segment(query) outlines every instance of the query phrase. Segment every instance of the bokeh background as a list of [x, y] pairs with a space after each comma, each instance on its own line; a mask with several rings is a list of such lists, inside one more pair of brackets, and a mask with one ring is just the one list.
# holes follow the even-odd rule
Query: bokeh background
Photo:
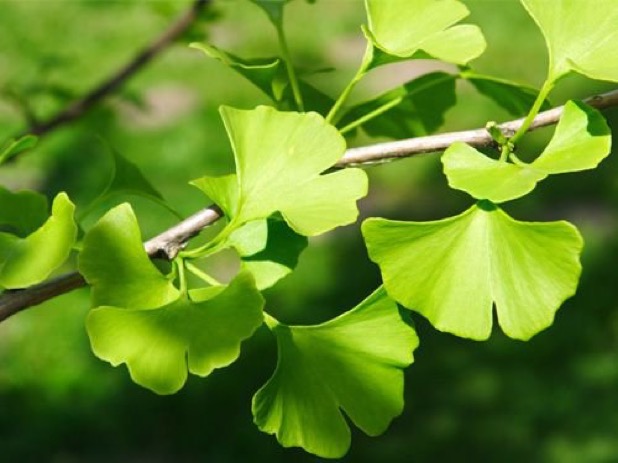
[[[618, 160], [612, 156], [593, 172], [553, 177], [539, 185], [535, 192], [504, 207], [513, 217], [524, 220], [568, 219], [581, 228], [586, 240], [583, 277], [577, 295], [562, 306], [552, 327], [526, 343], [509, 340], [497, 330], [488, 342], [472, 342], [434, 331], [420, 316], [413, 316], [421, 341], [414, 364], [406, 372], [406, 409], [382, 437], [370, 438], [355, 430], [347, 462], [430, 462], [441, 461], [594, 463], [618, 462]], [[83, 321], [89, 307], [88, 290], [79, 290], [19, 314], [0, 325], [0, 462], [316, 462], [321, 460], [296, 449], [284, 449], [252, 424], [250, 398], [272, 373], [276, 359], [274, 340], [265, 329], [244, 344], [241, 360], [206, 379], [192, 377], [185, 388], [174, 396], [160, 397], [131, 383], [125, 367], [113, 368], [91, 355]], [[234, 164], [217, 108], [221, 103], [246, 108], [268, 102], [261, 93], [225, 66], [186, 46], [191, 40], [206, 41], [245, 57], [276, 56], [276, 37], [264, 14], [247, 0], [220, 0], [183, 38], [82, 119], [46, 135], [36, 149], [0, 170], [0, 184], [14, 189], [33, 188], [51, 197], [64, 189], [84, 210], [111, 176], [110, 148], [116, 150], [135, 163], [183, 216], [207, 205], [207, 199], [186, 182], [203, 175], [229, 172]], [[30, 117], [48, 117], [112, 73], [162, 31], [189, 5], [189, 1], [91, 0], [1, 0], [0, 5], [0, 141], [24, 130]], [[285, 322], [313, 323], [325, 320], [355, 305], [379, 285], [379, 272], [367, 257], [357, 223], [312, 240], [295, 273], [267, 292], [268, 308]], [[286, 26], [295, 63], [307, 69], [335, 68], [311, 77], [315, 85], [334, 96], [352, 75], [365, 49], [360, 27], [365, 21], [362, 0], [318, 0], [314, 5], [295, 0], [288, 7]], [[465, 194], [448, 189], [436, 154], [367, 169], [372, 181], [370, 195], [361, 202], [362, 215], [414, 220], [437, 219], [458, 213], [472, 203]], [[541, 34], [516, 0], [467, 0], [473, 22], [481, 26], [490, 44], [486, 53], [472, 64], [477, 70], [537, 86], [543, 81], [547, 58]], [[464, 83], [458, 86], [458, 106], [448, 112], [443, 130], [468, 129], [511, 117]], [[375, 70], [353, 96], [359, 101], [426, 71], [445, 67], [427, 60]], [[136, 197], [119, 197], [134, 204], [146, 238], [175, 223], [178, 219], [161, 207]], [[571, 76], [559, 84], [551, 99], [557, 104], [613, 88], [606, 84]], [[236, 264], [230, 255], [213, 263], [215, 272], [230, 273]], [[551, 129], [532, 134], [526, 143], [532, 152], [551, 134]], [[113, 202], [108, 202], [81, 219], [87, 229]], [[618, 127], [618, 110], [605, 111], [611, 126]], [[362, 136], [349, 141], [351, 146], [370, 142]]]

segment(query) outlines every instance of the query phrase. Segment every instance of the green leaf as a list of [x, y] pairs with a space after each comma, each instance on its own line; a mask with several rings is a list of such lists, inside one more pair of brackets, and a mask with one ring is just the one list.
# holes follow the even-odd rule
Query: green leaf
[[595, 79], [618, 82], [618, 54], [616, 54], [616, 43], [618, 43], [618, 9], [614, 2], [592, 2], [584, 0], [521, 0], [523, 5], [542, 31], [549, 51], [549, 65], [548, 80], [553, 83], [571, 70]]
[[371, 260], [379, 265], [387, 293], [404, 306], [422, 314], [439, 330], [478, 340], [487, 339], [491, 334], [493, 305], [495, 304], [499, 324], [505, 333], [512, 338], [526, 340], [552, 324], [555, 313], [563, 302], [575, 293], [581, 270], [579, 258], [584, 242], [576, 228], [567, 222], [529, 223], [516, 221], [490, 202], [481, 202], [458, 216], [431, 222], [404, 222], [381, 219], [367, 219], [362, 228]]
[[249, 0], [253, 3], [260, 7], [267, 15], [272, 23], [277, 27], [281, 27], [283, 19], [283, 13], [285, 4], [291, 0]]
[[[262, 106], [248, 111], [222, 107], [221, 113], [234, 150], [237, 173], [237, 199], [235, 211], [227, 210], [232, 226], [236, 228], [249, 221], [266, 218], [277, 211], [281, 212], [288, 223], [297, 233], [307, 236], [316, 235], [356, 220], [358, 213], [356, 201], [365, 195], [367, 190], [367, 176], [361, 169], [348, 169], [325, 175], [319, 174], [332, 166], [345, 152], [345, 142], [341, 135], [319, 115], [315, 113], [278, 112], [272, 108]], [[216, 202], [227, 204], [228, 208], [234, 203], [228, 182], [223, 187], [220, 179], [212, 185], [212, 179], [204, 178], [193, 182]]]
[[159, 193], [145, 177], [137, 165], [127, 159], [114, 150], [110, 150], [113, 157], [114, 164], [114, 168], [111, 180], [104, 194], [108, 195], [113, 193], [122, 192], [140, 195], [153, 200], [158, 203], [163, 203], [164, 199], [160, 192]]
[[93, 352], [99, 357], [115, 366], [126, 363], [133, 381], [159, 394], [173, 394], [183, 387], [189, 372], [204, 377], [209, 375], [214, 369], [228, 366], [239, 357], [241, 342], [251, 336], [262, 323], [262, 309], [264, 301], [255, 287], [251, 275], [242, 272], [224, 289], [211, 292], [212, 298], [194, 301], [184, 298], [164, 307], [151, 310], [128, 309], [116, 307], [100, 307], [91, 311], [86, 322]]
[[0, 148], [0, 165], [7, 161], [13, 157], [35, 146], [38, 141], [38, 137], [31, 135], [26, 135], [20, 138], [12, 140], [5, 145], [4, 147]]
[[287, 85], [287, 77], [284, 62], [278, 58], [243, 59], [233, 54], [220, 49], [212, 45], [199, 43], [192, 43], [189, 47], [202, 51], [208, 56], [221, 62], [240, 74], [256, 86], [267, 95], [275, 102], [281, 101], [283, 93], [283, 87]]
[[[489, 98], [512, 115], [516, 117], [523, 117], [529, 112], [535, 101], [539, 91], [531, 87], [508, 80], [478, 73], [470, 69], [465, 69], [460, 73], [460, 77], [471, 83], [476, 89], [480, 93]], [[550, 109], [551, 105], [549, 101], [545, 100], [540, 109], [543, 110]]]
[[262, 431], [276, 435], [279, 442], [285, 447], [298, 446], [321, 457], [336, 458], [343, 456], [350, 446], [350, 430], [342, 413], [342, 409], [352, 422], [367, 434], [373, 436], [383, 433], [391, 421], [403, 411], [403, 369], [413, 362], [412, 351], [418, 346], [418, 339], [413, 329], [403, 321], [396, 305], [386, 295], [380, 288], [355, 308], [328, 322], [313, 326], [288, 326], [274, 322], [271, 328], [277, 339], [278, 349], [278, 362], [273, 377], [254, 395], [252, 408], [255, 422]]
[[143, 247], [141, 234], [137, 220], [130, 205], [125, 203], [110, 210], [85, 236], [82, 251], [79, 256], [79, 269], [86, 280], [92, 287], [92, 306], [108, 305], [136, 309], [150, 309], [162, 306], [178, 299], [179, 293], [170, 280], [160, 272], [150, 260]]
[[454, 143], [447, 149], [442, 157], [442, 161], [449, 185], [453, 188], [465, 191], [477, 199], [487, 199], [498, 203], [518, 198], [532, 191], [538, 182], [544, 179], [549, 175], [593, 169], [611, 152], [611, 132], [600, 112], [580, 102], [569, 101], [565, 106], [563, 114], [549, 143], [540, 156], [530, 164], [519, 163], [513, 164], [492, 159], [473, 148], [461, 142]]
[[238, 180], [236, 174], [224, 175], [226, 176], [212, 177], [207, 176], [188, 182], [202, 191], [213, 201], [220, 207], [227, 217], [233, 216], [238, 208], [239, 195], [238, 186]]
[[340, 121], [339, 125], [343, 128], [362, 120], [366, 115], [379, 110], [387, 105], [393, 105], [390, 109], [360, 125], [368, 135], [376, 137], [384, 136], [396, 139], [401, 139], [425, 135], [435, 132], [444, 122], [444, 113], [456, 103], [455, 88], [455, 76], [442, 72], [434, 72], [419, 77], [370, 101], [364, 102], [351, 108]]
[[[283, 221], [276, 218], [269, 218], [266, 224], [266, 239], [265, 246], [258, 252], [246, 253], [242, 258], [242, 268], [251, 272], [254, 276], [257, 288], [262, 290], [272, 286], [281, 279], [293, 271], [297, 264], [300, 255], [308, 244], [307, 238], [296, 233]], [[234, 245], [238, 250], [238, 244]], [[247, 246], [244, 251], [247, 252]]]
[[539, 181], [547, 177], [546, 173], [536, 170], [532, 166], [515, 164], [499, 161], [488, 157], [474, 148], [462, 142], [456, 142], [447, 149], [442, 157], [444, 172], [448, 179], [449, 187], [467, 192], [476, 199], [488, 199], [494, 202], [499, 203], [521, 197], [531, 192]]
[[574, 172], [596, 168], [600, 162], [611, 153], [611, 131], [601, 112], [581, 102], [569, 101], [565, 105], [563, 114], [549, 143], [542, 153], [532, 164], [535, 168], [551, 174]]
[[45, 280], [52, 272], [65, 262], [68, 257], [76, 238], [77, 232], [77, 227], [74, 221], [74, 215], [75, 207], [65, 193], [59, 193], [53, 201], [51, 215], [43, 225], [25, 238], [18, 238], [5, 233], [0, 233], [3, 237], [0, 241], [0, 255], [2, 259], [0, 263], [0, 286], [9, 289], [25, 288]]
[[0, 185], [0, 227], [8, 229], [9, 232], [13, 232], [21, 237], [25, 237], [41, 226], [46, 221], [48, 208], [46, 197], [33, 191], [28, 191], [12, 192], [3, 188]]
[[471, 25], [454, 25], [470, 13], [462, 2], [454, 0], [435, 1], [431, 0], [365, 0], [370, 31], [374, 45], [386, 53], [398, 57], [411, 58], [420, 51], [438, 59], [459, 64], [465, 64], [483, 53], [486, 45], [483, 35], [478, 27]]

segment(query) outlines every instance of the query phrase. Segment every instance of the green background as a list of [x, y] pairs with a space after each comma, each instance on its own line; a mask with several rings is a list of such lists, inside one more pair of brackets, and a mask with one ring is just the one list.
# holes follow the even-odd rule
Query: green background
[[[618, 460], [618, 290], [615, 267], [618, 256], [618, 161], [612, 156], [594, 171], [554, 177], [540, 184], [532, 194], [504, 206], [518, 220], [568, 219], [580, 228], [586, 241], [579, 293], [559, 310], [554, 326], [525, 343], [513, 341], [496, 331], [488, 343], [467, 341], [434, 331], [422, 317], [413, 316], [422, 342], [406, 375], [406, 409], [383, 436], [371, 439], [354, 430], [352, 449], [343, 462], [499, 461], [504, 462], [613, 462]], [[17, 315], [0, 325], [0, 461], [100, 462], [153, 462], [320, 461], [298, 449], [284, 449], [252, 424], [250, 398], [271, 374], [276, 360], [274, 338], [264, 329], [244, 345], [240, 361], [204, 380], [192, 377], [185, 388], [174, 396], [160, 397], [130, 382], [125, 367], [113, 368], [93, 357], [83, 325], [89, 304], [87, 290], [79, 290]], [[0, 170], [0, 183], [12, 189], [32, 188], [43, 192], [50, 198], [64, 189], [82, 209], [101, 191], [111, 173], [110, 146], [134, 162], [183, 216], [205, 206], [203, 195], [186, 182], [200, 176], [228, 173], [234, 164], [218, 110], [220, 104], [249, 108], [268, 101], [254, 88], [220, 63], [185, 45], [202, 39], [246, 58], [277, 54], [276, 37], [264, 14], [247, 0], [221, 0], [189, 33], [85, 117], [46, 136], [34, 150]], [[115, 71], [188, 7], [187, 1], [0, 1], [0, 141], [24, 129], [28, 112], [44, 119]], [[297, 271], [266, 293], [268, 309], [286, 323], [313, 323], [326, 320], [357, 304], [379, 284], [378, 268], [368, 260], [357, 223], [313, 240], [301, 258]], [[334, 96], [354, 73], [365, 47], [359, 26], [365, 21], [361, 0], [319, 0], [313, 5], [294, 0], [287, 11], [286, 28], [296, 65], [308, 69], [337, 68], [311, 77], [312, 83]], [[369, 196], [360, 202], [362, 218], [373, 216], [412, 220], [438, 219], [459, 213], [472, 203], [468, 195], [448, 188], [436, 154], [367, 169], [371, 179]], [[470, 0], [471, 19], [484, 30], [490, 47], [472, 66], [480, 71], [538, 86], [543, 81], [547, 58], [542, 37], [519, 3], [513, 0]], [[467, 84], [458, 84], [458, 106], [448, 112], [444, 130], [461, 130], [511, 118]], [[373, 72], [353, 96], [357, 101], [432, 69], [453, 69], [428, 61], [395, 65]], [[82, 219], [86, 229], [108, 208], [127, 199], [134, 205], [146, 238], [178, 221], [170, 212], [141, 198], [123, 197], [107, 202]], [[554, 104], [612, 89], [610, 85], [570, 76], [559, 83], [552, 99]], [[213, 261], [211, 270], [225, 279], [239, 264], [228, 254]], [[536, 153], [552, 131], [546, 129], [529, 136], [524, 146]], [[611, 127], [618, 126], [618, 110], [605, 111]], [[361, 136], [350, 143], [361, 145], [370, 142]]]

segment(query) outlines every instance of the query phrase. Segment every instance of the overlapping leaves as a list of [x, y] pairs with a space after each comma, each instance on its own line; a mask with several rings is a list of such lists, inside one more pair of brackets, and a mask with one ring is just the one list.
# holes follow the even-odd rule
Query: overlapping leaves
[[281, 212], [286, 221], [297, 233], [307, 236], [317, 235], [333, 228], [353, 222], [359, 213], [355, 202], [367, 193], [367, 176], [361, 169], [349, 169], [325, 175], [320, 174], [333, 165], [345, 152], [345, 142], [338, 132], [316, 113], [283, 113], [264, 106], [248, 111], [222, 106], [221, 113], [234, 150], [237, 171], [235, 175], [216, 178], [206, 177], [192, 182], [223, 208], [233, 227], [255, 220], [266, 218], [275, 212]]
[[278, 345], [278, 362], [275, 372], [268, 382], [258, 391], [253, 400], [254, 419], [259, 428], [265, 432], [276, 434], [279, 441], [284, 447], [299, 446], [322, 457], [335, 458], [343, 456], [350, 446], [350, 430], [342, 413], [342, 409], [352, 422], [369, 435], [377, 435], [385, 431], [392, 419], [403, 411], [403, 369], [413, 362], [412, 352], [419, 343], [413, 329], [401, 319], [397, 306], [386, 295], [383, 289], [379, 289], [355, 308], [328, 322], [313, 326], [288, 326], [270, 321], [271, 328], [276, 336]]
[[458, 216], [431, 222], [403, 222], [369, 218], [362, 227], [370, 258], [380, 266], [385, 287], [389, 294], [403, 305], [424, 315], [437, 329], [477, 340], [487, 339], [491, 333], [493, 305], [495, 304], [499, 324], [508, 336], [518, 339], [527, 339], [551, 324], [555, 313], [563, 301], [575, 293], [581, 269], [579, 258], [583, 243], [577, 229], [567, 222], [531, 223], [516, 221], [490, 202], [482, 202]]
[[463, 143], [454, 143], [442, 156], [444, 171], [452, 188], [465, 191], [477, 199], [487, 199], [498, 203], [518, 198], [532, 191], [537, 183], [551, 174], [555, 174], [580, 171], [594, 168], [611, 152], [611, 133], [603, 116], [596, 110], [582, 103], [570, 101], [565, 105], [563, 114], [549, 143], [539, 157], [529, 164], [520, 163], [514, 164], [489, 158], [477, 150]]

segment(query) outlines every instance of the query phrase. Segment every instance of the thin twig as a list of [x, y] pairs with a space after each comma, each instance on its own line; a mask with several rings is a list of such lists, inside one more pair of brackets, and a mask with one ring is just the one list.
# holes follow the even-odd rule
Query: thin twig
[[[385, 162], [426, 153], [443, 151], [455, 142], [465, 142], [476, 147], [492, 146], [493, 139], [485, 128], [474, 130], [448, 133], [372, 145], [348, 150], [336, 166], [341, 168]], [[189, 239], [197, 235], [204, 229], [223, 217], [223, 213], [215, 204], [199, 211], [183, 221], [148, 241], [144, 245], [147, 253], [152, 257], [172, 259]], [[22, 310], [85, 285], [85, 281], [78, 273], [74, 272], [22, 290], [8, 291], [0, 295], [0, 321], [1, 321]], [[532, 130], [557, 123], [565, 107], [561, 106], [538, 114], [528, 130]], [[606, 93], [583, 100], [591, 106], [601, 109], [618, 106], [618, 90]], [[517, 119], [498, 126], [506, 135], [513, 135], [521, 125], [524, 119]]]
[[102, 99], [122, 86], [126, 81], [140, 70], [191, 27], [204, 7], [209, 4], [211, 0], [195, 0], [189, 10], [180, 17], [161, 35], [153, 42], [139, 53], [128, 63], [95, 88], [78, 100], [72, 103], [49, 120], [37, 123], [30, 128], [24, 135], [29, 134], [40, 136], [58, 127], [74, 120], [81, 116]]

